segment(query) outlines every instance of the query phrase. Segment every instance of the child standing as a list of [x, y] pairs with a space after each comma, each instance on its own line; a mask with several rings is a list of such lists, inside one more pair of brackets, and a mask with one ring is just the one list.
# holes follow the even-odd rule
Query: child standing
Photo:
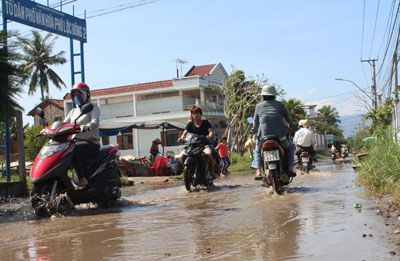
[[220, 176], [224, 176], [223, 177], [227, 175], [227, 170], [228, 168], [231, 164], [231, 162], [229, 158], [229, 154], [227, 150], [227, 137], [223, 137], [222, 140], [222, 142], [217, 145], [216, 150], [218, 150], [221, 159], [222, 167]]

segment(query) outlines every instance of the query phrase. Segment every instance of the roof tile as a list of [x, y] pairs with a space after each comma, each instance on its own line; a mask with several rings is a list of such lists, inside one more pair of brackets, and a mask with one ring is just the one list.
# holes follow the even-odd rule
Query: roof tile
[[200, 75], [205, 76], [206, 74], [210, 74], [211, 70], [217, 65], [215, 64], [209, 64], [211, 65], [193, 66], [185, 75], [185, 77], [189, 76]]
[[[102, 89], [94, 90], [91, 91], [91, 97], [106, 95], [119, 94], [119, 93], [130, 92], [146, 90], [160, 88], [170, 87], [174, 84], [172, 84], [172, 80], [167, 80], [163, 81], [159, 81], [155, 82], [143, 83], [131, 85], [116, 87]], [[70, 95], [69, 94], [64, 97], [65, 101], [70, 99]]]

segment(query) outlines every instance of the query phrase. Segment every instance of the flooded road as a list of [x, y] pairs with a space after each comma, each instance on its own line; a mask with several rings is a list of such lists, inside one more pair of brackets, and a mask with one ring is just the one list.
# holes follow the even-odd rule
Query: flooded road
[[[383, 226], [382, 217], [376, 215], [376, 211], [372, 209], [373, 203], [367, 199], [362, 188], [354, 182], [356, 175], [351, 168], [350, 164], [335, 164], [317, 165], [317, 172], [296, 177], [286, 193], [281, 196], [273, 194], [272, 190], [263, 188], [251, 175], [232, 176], [215, 181], [216, 187], [210, 191], [201, 190], [189, 193], [182, 187], [167, 183], [146, 186], [140, 185], [123, 188], [124, 206], [105, 210], [93, 210], [83, 207], [71, 216], [47, 219], [0, 223], [0, 260], [178, 260], [378, 260], [397, 260], [397, 256], [393, 257], [389, 254], [388, 244], [386, 235], [390, 232]], [[362, 203], [362, 209], [353, 208], [354, 203]]]

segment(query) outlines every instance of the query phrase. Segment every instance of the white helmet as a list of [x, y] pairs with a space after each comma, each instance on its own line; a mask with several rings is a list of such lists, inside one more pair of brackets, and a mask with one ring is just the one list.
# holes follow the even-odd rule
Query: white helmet
[[277, 92], [275, 86], [268, 84], [267, 84], [262, 88], [261, 95], [266, 96], [276, 96], [277, 94]]

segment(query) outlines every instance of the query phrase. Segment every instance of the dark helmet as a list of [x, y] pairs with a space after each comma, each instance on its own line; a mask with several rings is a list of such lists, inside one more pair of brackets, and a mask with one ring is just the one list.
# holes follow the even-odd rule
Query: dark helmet
[[[72, 86], [72, 87], [70, 95], [72, 100], [79, 106], [81, 106], [89, 101], [90, 95], [90, 90], [89, 86], [86, 83], [80, 82], [76, 83]], [[77, 91], [79, 91], [82, 95], [79, 97], [75, 97], [77, 96], [73, 94]]]

